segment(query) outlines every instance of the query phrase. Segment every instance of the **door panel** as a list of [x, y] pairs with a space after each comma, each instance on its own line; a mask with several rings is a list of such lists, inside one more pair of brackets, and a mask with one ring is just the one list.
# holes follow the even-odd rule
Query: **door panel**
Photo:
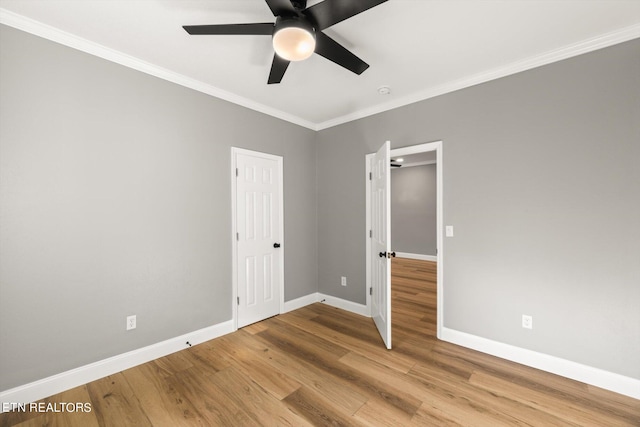
[[371, 167], [371, 210], [372, 232], [371, 256], [372, 306], [372, 317], [387, 348], [391, 349], [391, 294], [390, 259], [388, 255], [390, 251], [390, 203], [389, 199], [390, 185], [390, 143], [386, 142], [374, 156]]
[[236, 157], [237, 176], [236, 187], [237, 266], [238, 328], [278, 314], [280, 310], [280, 292], [282, 248], [274, 248], [274, 243], [281, 243], [281, 223], [279, 173], [281, 173], [281, 164], [271, 156], [261, 157], [258, 152], [254, 155], [238, 153]]

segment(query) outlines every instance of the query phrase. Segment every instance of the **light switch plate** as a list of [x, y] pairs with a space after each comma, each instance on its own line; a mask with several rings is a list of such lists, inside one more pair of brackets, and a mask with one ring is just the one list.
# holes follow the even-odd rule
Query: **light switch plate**
[[446, 238], [447, 237], [453, 237], [454, 235], [454, 230], [452, 225], [449, 225], [445, 227]]

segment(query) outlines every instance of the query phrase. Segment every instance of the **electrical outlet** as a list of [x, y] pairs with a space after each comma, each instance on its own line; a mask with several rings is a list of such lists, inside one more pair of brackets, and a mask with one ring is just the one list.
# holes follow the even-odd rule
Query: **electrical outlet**
[[532, 316], [526, 315], [522, 315], [522, 327], [528, 329], [532, 329], [533, 327], [533, 323], [532, 325], [533, 319], [532, 321]]
[[136, 319], [136, 315], [130, 315], [132, 316], [127, 316], [126, 323], [126, 330], [131, 330], [136, 328], [137, 321]]
[[347, 278], [344, 276], [342, 276], [341, 279], [341, 285], [345, 287], [347, 286]]

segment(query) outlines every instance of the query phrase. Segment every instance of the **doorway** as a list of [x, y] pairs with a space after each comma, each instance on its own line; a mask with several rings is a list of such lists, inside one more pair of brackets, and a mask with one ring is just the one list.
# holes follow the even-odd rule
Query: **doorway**
[[[394, 158], [413, 155], [419, 153], [435, 152], [435, 159], [437, 167], [436, 174], [436, 249], [437, 299], [436, 336], [440, 339], [443, 322], [443, 250], [442, 250], [443, 238], [443, 164], [442, 141], [438, 141], [390, 150], [390, 156]], [[366, 223], [366, 256], [367, 308], [370, 314], [372, 305], [371, 296], [372, 282], [373, 272], [372, 271], [373, 265], [371, 256], [373, 252], [371, 237], [372, 219], [371, 182], [369, 178], [371, 171], [374, 154], [366, 155], [366, 210], [367, 214]], [[388, 298], [391, 298], [389, 285], [389, 293]]]
[[232, 241], [233, 313], [235, 329], [240, 328], [278, 314], [282, 313], [284, 305], [284, 256], [283, 237], [284, 233], [283, 212], [283, 157], [233, 147], [232, 152]]

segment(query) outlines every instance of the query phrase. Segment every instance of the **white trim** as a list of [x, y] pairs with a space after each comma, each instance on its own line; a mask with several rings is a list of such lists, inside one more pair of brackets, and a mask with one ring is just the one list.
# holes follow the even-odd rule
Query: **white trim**
[[319, 294], [317, 292], [289, 301], [284, 302], [284, 309], [283, 313], [285, 313], [296, 310], [317, 302], [320, 300]]
[[232, 319], [224, 322], [195, 331], [154, 344], [118, 355], [61, 373], [37, 381], [0, 392], [0, 402], [23, 403], [30, 403], [44, 398], [122, 371], [187, 348], [186, 342], [195, 345], [225, 335], [234, 331]]
[[318, 301], [334, 307], [338, 308], [357, 314], [368, 317], [370, 317], [370, 308], [365, 305], [361, 304], [324, 294], [318, 292]]
[[292, 123], [313, 130], [318, 130], [315, 124], [302, 118], [227, 91], [139, 59], [119, 51], [107, 47], [13, 12], [0, 8], [0, 23], [7, 25], [32, 34], [104, 59], [159, 78], [215, 97]]
[[316, 124], [316, 130], [322, 130], [407, 105], [504, 77], [583, 54], [635, 39], [640, 37], [640, 23], [613, 31], [535, 56], [484, 72], [408, 95], [389, 102], [360, 110]]
[[237, 267], [237, 250], [238, 246], [236, 213], [237, 195], [237, 171], [236, 152], [234, 146], [231, 149], [230, 175], [231, 189], [231, 229], [232, 255], [231, 259], [232, 265], [232, 319], [234, 330], [238, 329], [237, 321], [238, 315], [238, 301], [237, 278], [238, 274]]
[[443, 171], [444, 167], [443, 156], [443, 146], [442, 141], [435, 142], [437, 168], [436, 172], [437, 188], [436, 194], [437, 202], [437, 223], [436, 227], [437, 247], [437, 313], [437, 337], [440, 338], [442, 334], [442, 330], [444, 323], [444, 252], [443, 243], [444, 221], [444, 204], [443, 200], [444, 194], [444, 190]]
[[452, 343], [518, 363], [585, 383], [638, 399], [640, 399], [640, 380], [596, 368], [553, 356], [499, 342], [444, 327], [440, 339]]
[[396, 252], [396, 257], [401, 258], [429, 261], [437, 262], [437, 256], [431, 255], [427, 255], [411, 253], [400, 252]]
[[365, 204], [366, 213], [365, 228], [365, 252], [366, 256], [365, 267], [366, 268], [365, 277], [366, 311], [368, 316], [371, 317], [371, 295], [370, 290], [372, 286], [371, 281], [371, 232], [372, 228], [371, 207], [371, 182], [370, 178], [372, 171], [371, 165], [374, 157], [374, 153], [365, 155], [365, 175], [366, 187]]
[[141, 60], [131, 56], [10, 11], [0, 8], [0, 23], [13, 27], [61, 44], [180, 85], [289, 122], [316, 131], [325, 129], [424, 100], [555, 62], [631, 40], [640, 37], [640, 23], [610, 32], [488, 71], [399, 98], [390, 102], [363, 109], [319, 123], [315, 123], [294, 115], [243, 97]]
[[278, 189], [280, 196], [279, 210], [280, 208], [279, 223], [280, 234], [279, 239], [282, 244], [282, 256], [280, 256], [279, 267], [281, 273], [279, 283], [280, 292], [279, 311], [280, 315], [285, 312], [284, 290], [284, 260], [286, 252], [286, 248], [284, 236], [284, 178], [283, 157], [281, 156], [235, 147], [231, 147], [231, 181], [232, 225], [231, 229], [232, 253], [232, 310], [234, 330], [238, 330], [238, 312], [237, 303], [238, 293], [237, 288], [238, 284], [237, 277], [237, 223], [236, 219], [237, 185], [237, 178], [236, 174], [237, 164], [237, 155], [240, 154], [272, 160], [276, 161], [279, 172]]
[[[398, 157], [407, 156], [420, 153], [437, 150], [438, 146], [443, 141], [434, 141], [415, 145], [392, 149], [391, 151], [393, 157]], [[437, 158], [436, 161], [437, 164]]]

